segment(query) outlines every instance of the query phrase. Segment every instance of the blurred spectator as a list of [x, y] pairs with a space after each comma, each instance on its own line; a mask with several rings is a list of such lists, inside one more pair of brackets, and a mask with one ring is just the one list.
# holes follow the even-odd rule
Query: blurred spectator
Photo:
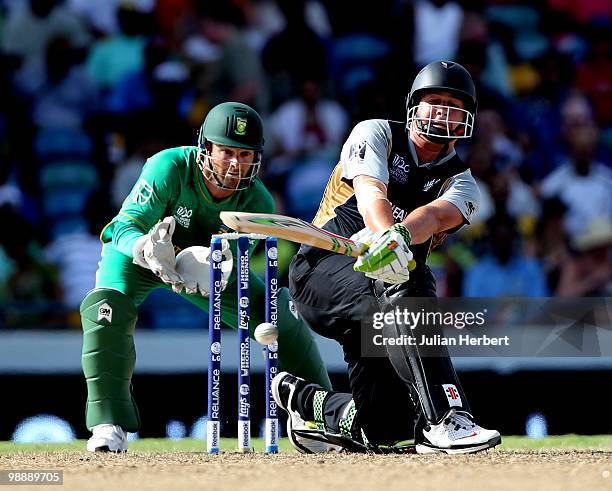
[[612, 3], [606, 0], [546, 0], [552, 10], [564, 12], [577, 21], [581, 23], [586, 23], [590, 21], [603, 20], [612, 20]]
[[537, 255], [541, 260], [546, 274], [548, 287], [550, 291], [555, 291], [558, 286], [561, 270], [570, 259], [564, 223], [567, 208], [557, 196], [543, 200], [542, 205], [542, 212], [536, 232], [536, 239]]
[[[162, 148], [191, 142], [209, 106], [223, 100], [241, 100], [268, 112], [264, 180], [273, 190], [284, 213], [310, 219], [350, 121], [374, 118], [405, 119], [403, 100], [417, 67], [435, 58], [451, 58], [465, 65], [476, 82], [479, 104], [474, 139], [458, 147], [477, 180], [483, 198], [473, 224], [430, 258], [443, 295], [461, 295], [462, 285], [481, 294], [540, 294], [543, 290], [565, 295], [609, 294], [609, 277], [603, 265], [610, 262], [604, 222], [612, 218], [612, 156], [612, 71], [611, 2], [602, 0], [547, 0], [536, 4], [514, 0], [378, 0], [375, 5], [366, 0], [1, 0], [5, 17], [1, 34], [0, 83], [4, 96], [0, 103], [0, 205], [13, 209], [7, 223], [17, 224], [20, 247], [4, 233], [0, 245], [0, 298], [55, 298], [59, 293], [53, 272], [40, 253], [41, 238], [54, 238], [49, 253], [63, 269], [69, 262], [61, 248], [72, 241], [97, 253], [97, 239], [84, 230], [83, 205], [86, 196], [102, 182], [107, 182], [116, 208], [131, 188], [147, 156]], [[491, 246], [493, 250], [470, 270], [473, 259]], [[487, 221], [500, 223], [484, 238]], [[66, 283], [71, 273], [62, 272], [65, 291], [76, 287]]]
[[124, 116], [133, 112], [151, 107], [154, 103], [152, 91], [154, 69], [167, 60], [168, 56], [167, 50], [159, 40], [152, 40], [147, 43], [144, 53], [144, 66], [139, 70], [128, 74], [116, 83], [106, 98], [104, 106], [106, 111], [118, 116]]
[[178, 48], [182, 42], [191, 19], [195, 18], [194, 11], [193, 0], [155, 0], [155, 6], [156, 18], [161, 37], [174, 49]]
[[476, 140], [469, 150], [467, 161], [478, 184], [481, 195], [480, 207], [473, 217], [472, 223], [481, 223], [487, 220], [496, 213], [506, 213], [518, 220], [527, 217], [537, 217], [539, 213], [539, 206], [532, 188], [522, 181], [517, 169], [521, 161], [522, 154], [519, 147], [509, 139], [505, 132], [504, 124], [497, 113], [489, 110], [481, 112], [478, 117]]
[[22, 206], [24, 198], [21, 190], [11, 178], [11, 174], [12, 168], [8, 163], [4, 162], [0, 167], [0, 207], [7, 205], [15, 209], [18, 209]]
[[[496, 172], [493, 166], [494, 159], [492, 148], [487, 142], [475, 137], [473, 144], [470, 146], [465, 160], [478, 186], [480, 193], [480, 205], [477, 211], [473, 214], [471, 223], [474, 225], [484, 223], [495, 214], [495, 205], [488, 182], [491, 182]], [[481, 128], [477, 123], [476, 129]]]
[[99, 236], [105, 224], [112, 219], [113, 213], [106, 204], [108, 200], [106, 191], [99, 191], [91, 194], [85, 205], [84, 215], [88, 225], [88, 230], [71, 232], [62, 235], [49, 244], [44, 250], [46, 260], [57, 268], [61, 284], [63, 304], [70, 309], [78, 310], [80, 303], [88, 291], [95, 287], [95, 277], [102, 248]]
[[499, 171], [505, 171], [518, 168], [522, 162], [523, 158], [522, 150], [518, 144], [510, 138], [510, 132], [506, 123], [499, 112], [493, 109], [484, 109], [479, 111], [478, 116], [478, 120], [475, 131], [477, 140], [486, 144], [491, 148], [493, 160], [493, 166]]
[[524, 256], [520, 251], [519, 238], [515, 228], [515, 221], [509, 216], [503, 213], [498, 213], [488, 223], [488, 228], [490, 239], [491, 252], [473, 265], [465, 274], [463, 289], [463, 295], [469, 297], [477, 297], [522, 296], [533, 297], [546, 296], [548, 292], [546, 285], [546, 279], [541, 265], [538, 260]]
[[205, 73], [205, 86], [200, 88], [209, 95], [209, 101], [211, 105], [230, 100], [246, 103], [261, 111], [267, 108], [267, 95], [264, 85], [263, 71], [260, 60], [257, 54], [247, 43], [242, 30], [244, 23], [244, 18], [239, 8], [230, 3], [220, 2], [205, 2], [200, 8], [200, 18], [201, 32], [204, 37], [219, 48], [218, 57], [210, 65], [210, 70]]
[[93, 79], [104, 89], [109, 89], [129, 73], [139, 71], [144, 66], [144, 51], [146, 43], [146, 20], [149, 13], [148, 6], [132, 5], [129, 1], [123, 0], [117, 14], [120, 32], [97, 41], [92, 46], [86, 63], [88, 72]]
[[[182, 145], [186, 142], [192, 141], [195, 133], [188, 123], [188, 112], [193, 104], [194, 95], [189, 84], [189, 72], [183, 64], [175, 61], [154, 62], [158, 55], [150, 57], [151, 64], [150, 73], [141, 73], [127, 79], [135, 84], [126, 84], [127, 94], [116, 93], [111, 109], [121, 109], [126, 113], [116, 113], [122, 117], [112, 119], [111, 125], [118, 131], [114, 135], [115, 141], [112, 161], [115, 165], [110, 188], [112, 199], [116, 208], [120, 207], [123, 200], [129, 193], [139, 174], [146, 159], [164, 148]], [[144, 93], [133, 99], [128, 96], [141, 82]], [[162, 54], [154, 48], [151, 53]]]
[[270, 117], [269, 127], [276, 153], [266, 166], [266, 180], [285, 192], [288, 213], [306, 219], [312, 219], [318, 207], [319, 197], [324, 190], [327, 178], [332, 169], [347, 131], [349, 119], [347, 113], [341, 105], [334, 101], [322, 98], [320, 82], [310, 79], [304, 79], [300, 85], [300, 96], [288, 101], [279, 107]]
[[332, 100], [323, 98], [321, 93], [322, 89], [319, 81], [308, 78], [301, 81], [299, 96], [284, 103], [271, 115], [269, 122], [269, 130], [273, 138], [277, 151], [280, 156], [289, 158], [312, 152], [329, 150], [334, 151], [341, 146], [347, 130], [349, 119], [346, 110], [338, 103]]
[[568, 58], [552, 50], [534, 62], [538, 72], [539, 82], [534, 91], [515, 105], [510, 125], [516, 129], [526, 154], [526, 162], [525, 169], [533, 180], [539, 181], [556, 167], [556, 154], [555, 150], [558, 146], [558, 140], [561, 130], [561, 118], [560, 109], [562, 104], [568, 97], [574, 77], [574, 69]]
[[602, 127], [612, 127], [612, 20], [606, 27], [592, 28], [588, 31], [591, 44], [587, 58], [584, 63], [578, 66], [576, 85], [592, 100], [595, 110], [598, 124]]
[[19, 57], [25, 61], [31, 61], [34, 57], [43, 57], [49, 40], [58, 36], [62, 36], [70, 40], [71, 45], [81, 48], [85, 47], [90, 41], [90, 35], [79, 17], [56, 0], [31, 0], [22, 2], [10, 11], [3, 29], [2, 42], [2, 48], [5, 53]]
[[536, 200], [532, 189], [520, 180], [517, 174], [511, 171], [493, 173], [489, 182], [490, 190], [495, 208], [496, 213], [507, 213], [516, 220], [526, 217], [536, 218], [539, 214], [539, 206]]
[[320, 35], [307, 23], [306, 12], [307, 1], [303, 0], [293, 0], [291, 1], [278, 1], [277, 3], [285, 19], [286, 23], [283, 29], [269, 39], [262, 52], [262, 62], [268, 76], [273, 108], [277, 107], [281, 101], [286, 100], [294, 96], [298, 90], [299, 82], [306, 79], [322, 81], [326, 80], [328, 59], [324, 43]]
[[476, 92], [478, 95], [479, 111], [486, 109], [493, 109], [500, 112], [506, 119], [510, 112], [510, 102], [506, 97], [510, 95], [507, 77], [507, 68], [505, 65], [505, 60], [498, 61], [494, 64], [503, 66], [495, 66], [494, 70], [497, 76], [494, 84], [489, 82], [487, 75], [488, 68], [490, 64], [488, 51], [490, 43], [486, 38], [482, 40], [472, 40], [461, 43], [457, 57], [458, 62], [462, 64], [470, 73], [473, 77], [476, 88]]
[[463, 20], [463, 9], [458, 2], [450, 0], [416, 0], [414, 4], [414, 32], [413, 59], [419, 68], [433, 61], [449, 59], [454, 59], [458, 51], [459, 43], [459, 36]]
[[566, 163], [571, 153], [571, 142], [576, 134], [590, 129], [597, 134], [597, 141], [595, 142], [594, 159], [600, 161], [609, 167], [612, 166], [612, 158], [610, 155], [611, 148], [606, 148], [605, 145], [600, 144], [602, 134], [599, 130], [595, 117], [595, 110], [590, 101], [582, 92], [574, 91], [563, 102], [560, 107], [561, 123], [561, 127], [557, 145], [550, 152], [555, 158], [556, 167]]
[[0, 237], [0, 246], [3, 250], [5, 272], [6, 278], [4, 288], [4, 295], [3, 301], [30, 301], [47, 302], [60, 298], [60, 291], [55, 270], [45, 262], [40, 245], [35, 237], [34, 232], [17, 212], [8, 206], [3, 206], [0, 210], [0, 218], [7, 233], [3, 233]]
[[[354, 33], [370, 33], [377, 37], [392, 34], [389, 28], [392, 18], [391, 12], [397, 3], [397, 0], [377, 0], [376, 4], [374, 9], [371, 0], [323, 0], [327, 14], [329, 18], [332, 31], [335, 37], [340, 37]], [[280, 4], [284, 0], [278, 0]]]
[[102, 1], [80, 0], [65, 0], [68, 7], [86, 21], [97, 37], [101, 37], [116, 34], [119, 30], [118, 11], [122, 6], [139, 12], [148, 13], [153, 11], [158, 0], [106, 0]]
[[489, 149], [492, 171], [487, 177], [486, 182], [493, 201], [496, 212], [506, 212], [517, 220], [523, 217], [536, 217], [539, 213], [539, 207], [533, 191], [520, 177], [518, 170], [523, 160], [522, 148], [510, 138], [509, 131], [506, 124], [499, 113], [490, 109], [479, 112], [476, 139]]
[[16, 74], [15, 83], [31, 100], [32, 120], [38, 128], [79, 128], [83, 126], [87, 118], [97, 109], [98, 93], [97, 87], [78, 62], [78, 57], [69, 40], [63, 37], [50, 39], [44, 60], [28, 63]]
[[142, 171], [142, 167], [148, 157], [158, 152], [167, 147], [162, 138], [159, 137], [159, 132], [153, 131], [146, 131], [152, 126], [150, 125], [137, 132], [130, 132], [126, 141], [126, 149], [127, 157], [117, 164], [110, 187], [111, 201], [114, 210], [120, 208], [123, 201], [130, 193], [139, 176]]
[[[512, 95], [509, 60], [504, 40], [505, 30], [485, 15], [483, 2], [479, 1], [465, 2], [463, 5], [465, 9], [460, 37], [460, 42], [457, 60], [465, 66], [474, 78], [476, 85], [480, 108], [493, 107], [500, 109], [504, 103], [508, 104], [503, 99]], [[496, 95], [500, 97], [496, 104], [492, 98]]]
[[585, 231], [574, 236], [572, 243], [575, 255], [565, 262], [562, 269], [559, 283], [556, 294], [560, 296], [610, 296], [612, 292], [612, 222], [608, 219], [597, 219], [590, 221]]
[[94, 33], [98, 36], [114, 34], [118, 31], [117, 13], [121, 0], [108, 0], [102, 1], [80, 0], [66, 0], [66, 5], [83, 20], [86, 21]]
[[194, 130], [189, 124], [188, 118], [195, 96], [190, 83], [190, 73], [186, 66], [177, 61], [165, 61], [153, 69], [151, 91], [154, 103], [150, 110], [146, 111], [140, 116], [142, 127], [147, 128], [160, 139], [166, 142], [166, 146], [177, 146], [190, 141], [194, 135]]
[[592, 220], [600, 218], [612, 220], [612, 171], [594, 159], [598, 135], [597, 128], [592, 124], [585, 124], [581, 126], [574, 126], [572, 131], [566, 133], [569, 155], [568, 161], [545, 178], [541, 185], [541, 192], [544, 197], [558, 196], [568, 208], [565, 224], [567, 232], [571, 235], [585, 233], [585, 228]]

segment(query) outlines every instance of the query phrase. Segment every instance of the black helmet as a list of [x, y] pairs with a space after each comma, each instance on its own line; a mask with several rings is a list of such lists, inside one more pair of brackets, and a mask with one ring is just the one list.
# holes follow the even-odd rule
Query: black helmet
[[477, 108], [476, 89], [471, 76], [467, 70], [461, 65], [457, 63], [449, 61], [436, 61], [427, 65], [418, 73], [413, 82], [411, 90], [407, 99], [407, 109], [418, 103], [420, 97], [424, 91], [440, 90], [449, 92], [455, 95], [464, 101], [468, 110], [475, 113]]
[[[449, 61], [436, 61], [425, 66], [417, 75], [414, 80], [409, 94], [406, 100], [406, 109], [408, 113], [408, 119], [407, 126], [410, 126], [411, 121], [416, 119], [416, 109], [424, 93], [435, 91], [445, 91], [462, 100], [465, 105], [466, 117], [457, 134], [450, 132], [446, 135], [432, 131], [423, 133], [427, 136], [432, 136], [432, 141], [441, 142], [447, 139], [464, 138], [471, 136], [473, 124], [477, 109], [476, 89], [471, 76], [465, 68], [457, 63]], [[417, 124], [422, 132], [422, 128]]]

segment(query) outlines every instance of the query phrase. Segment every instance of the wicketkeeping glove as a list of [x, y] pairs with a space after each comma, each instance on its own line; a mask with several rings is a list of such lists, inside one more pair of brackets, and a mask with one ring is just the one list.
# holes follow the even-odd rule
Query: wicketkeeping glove
[[149, 233], [137, 239], [133, 247], [133, 262], [142, 267], [149, 269], [161, 279], [165, 283], [171, 285], [174, 291], [179, 292], [183, 289], [183, 282], [175, 268], [176, 261], [172, 239], [176, 224], [174, 217], [167, 217], [161, 222], [156, 224]]
[[[184, 282], [186, 293], [190, 294], [194, 294], [198, 292], [205, 297], [209, 297], [210, 283], [210, 248], [201, 246], [192, 246], [181, 251], [176, 258], [176, 270]], [[227, 286], [233, 267], [233, 256], [227, 240], [223, 238], [222, 244], [221, 283], [222, 291]]]
[[392, 284], [400, 284], [409, 280], [409, 271], [414, 268], [413, 255], [409, 248], [411, 237], [407, 228], [401, 224], [395, 224], [376, 238], [365, 253], [359, 257], [353, 267], [355, 271], [362, 272], [368, 277]]

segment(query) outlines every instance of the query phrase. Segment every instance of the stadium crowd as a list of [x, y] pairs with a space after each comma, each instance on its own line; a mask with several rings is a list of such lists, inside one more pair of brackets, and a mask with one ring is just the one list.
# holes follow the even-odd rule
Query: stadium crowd
[[[476, 80], [479, 104], [474, 138], [458, 147], [479, 184], [483, 199], [472, 226], [450, 237], [431, 257], [440, 296], [611, 296], [612, 285], [612, 3], [604, 0], [378, 0], [374, 9], [368, 0], [104, 0], [0, 0], [0, 224], [0, 327], [78, 327], [78, 305], [93, 283], [101, 246], [97, 236], [127, 196], [146, 158], [165, 147], [195, 144], [198, 129], [210, 106], [232, 99], [250, 104], [263, 114], [267, 130], [262, 180], [275, 193], [279, 212], [311, 220], [345, 138], [357, 121], [370, 118], [405, 119], [404, 100], [417, 69], [439, 58], [459, 61]], [[156, 295], [145, 306], [152, 327], [201, 327], [204, 319], [173, 295]], [[173, 315], [160, 315], [171, 306]]]

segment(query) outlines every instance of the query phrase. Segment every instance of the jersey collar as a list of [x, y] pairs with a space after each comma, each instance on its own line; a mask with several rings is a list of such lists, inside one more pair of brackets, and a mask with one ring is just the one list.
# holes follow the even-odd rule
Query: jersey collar
[[411, 155], [414, 161], [418, 167], [428, 168], [440, 165], [448, 161], [456, 155], [456, 150], [453, 148], [451, 152], [445, 156], [441, 158], [428, 163], [421, 163], [419, 162], [415, 147], [413, 141], [408, 136], [408, 147]]

